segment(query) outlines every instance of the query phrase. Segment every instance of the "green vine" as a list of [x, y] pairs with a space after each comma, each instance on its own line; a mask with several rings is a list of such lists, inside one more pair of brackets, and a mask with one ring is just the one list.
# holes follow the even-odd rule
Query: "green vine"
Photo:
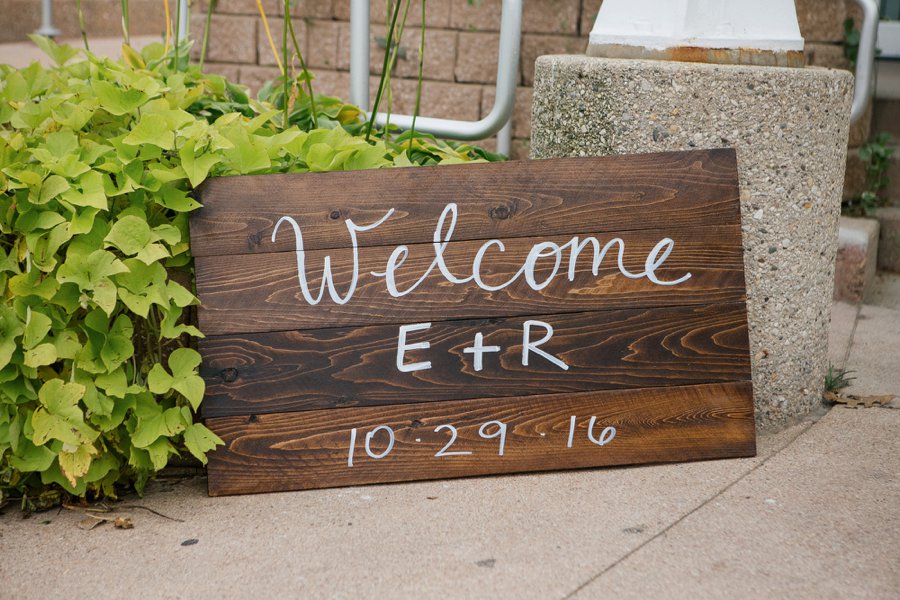
[[878, 208], [884, 206], [887, 200], [881, 193], [886, 188], [890, 185], [891, 178], [886, 174], [892, 157], [895, 151], [890, 145], [891, 137], [889, 133], [883, 132], [876, 135], [873, 140], [858, 149], [859, 158], [863, 161], [866, 174], [866, 188], [857, 199], [843, 202], [843, 210], [844, 214], [855, 216], [872, 216]]

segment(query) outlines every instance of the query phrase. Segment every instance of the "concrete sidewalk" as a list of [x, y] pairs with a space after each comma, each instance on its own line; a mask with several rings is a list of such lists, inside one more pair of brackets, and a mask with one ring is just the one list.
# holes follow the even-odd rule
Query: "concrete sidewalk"
[[[8, 64], [16, 68], [24, 68], [36, 61], [48, 66], [54, 63], [33, 43], [29, 41], [0, 44], [0, 64]], [[122, 53], [122, 37], [91, 39], [89, 41], [91, 51], [99, 56], [109, 58], [119, 58]], [[151, 43], [163, 41], [159, 36], [143, 35], [139, 36], [131, 36], [131, 46], [138, 50]], [[56, 40], [58, 44], [67, 44], [79, 49], [83, 47], [83, 41], [79, 38], [64, 38]]]
[[[107, 524], [88, 531], [78, 527], [88, 514], [69, 510], [46, 512], [24, 520], [14, 507], [0, 517], [0, 597], [183, 598], [304, 597], [592, 598], [611, 595], [621, 598], [896, 598], [900, 587], [900, 479], [900, 410], [889, 408], [851, 409], [839, 406], [781, 432], [760, 435], [757, 458], [431, 482], [209, 499], [205, 494], [205, 480], [157, 481], [143, 499], [125, 499], [124, 506], [146, 506], [179, 522], [136, 508], [120, 508], [118, 514], [131, 517], [135, 529], [121, 530]], [[900, 312], [886, 307], [837, 305], [831, 345], [834, 359], [857, 369], [856, 393], [897, 393], [897, 338]]]

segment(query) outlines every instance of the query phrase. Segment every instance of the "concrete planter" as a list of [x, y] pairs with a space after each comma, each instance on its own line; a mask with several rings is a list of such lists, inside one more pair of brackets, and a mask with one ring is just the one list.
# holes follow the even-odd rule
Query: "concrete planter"
[[582, 56], [543, 56], [536, 61], [532, 133], [532, 158], [652, 152], [729, 146], [737, 149], [740, 182], [751, 344], [757, 423], [762, 427], [780, 426], [820, 405], [827, 362], [827, 347], [840, 207], [852, 95], [852, 75], [845, 71], [810, 68], [805, 69], [598, 58]]

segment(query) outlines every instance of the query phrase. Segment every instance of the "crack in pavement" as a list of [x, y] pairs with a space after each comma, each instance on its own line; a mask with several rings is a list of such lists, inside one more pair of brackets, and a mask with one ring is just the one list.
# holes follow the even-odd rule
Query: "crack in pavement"
[[605, 568], [585, 581], [571, 592], [564, 596], [564, 600], [572, 598], [591, 584], [635, 554], [652, 542], [666, 534], [677, 525], [719, 497], [748, 476], [793, 445], [799, 438], [810, 430], [824, 415], [820, 414], [812, 417], [792, 439], [735, 480], [725, 486], [713, 495], [674, 521], [666, 527], [634, 548]]

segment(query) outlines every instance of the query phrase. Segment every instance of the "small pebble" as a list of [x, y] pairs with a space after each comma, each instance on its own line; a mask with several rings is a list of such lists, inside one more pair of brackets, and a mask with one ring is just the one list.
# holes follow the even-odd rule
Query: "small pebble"
[[181, 544], [183, 546], [189, 546], [197, 544], [199, 540], [195, 538], [185, 539]]

